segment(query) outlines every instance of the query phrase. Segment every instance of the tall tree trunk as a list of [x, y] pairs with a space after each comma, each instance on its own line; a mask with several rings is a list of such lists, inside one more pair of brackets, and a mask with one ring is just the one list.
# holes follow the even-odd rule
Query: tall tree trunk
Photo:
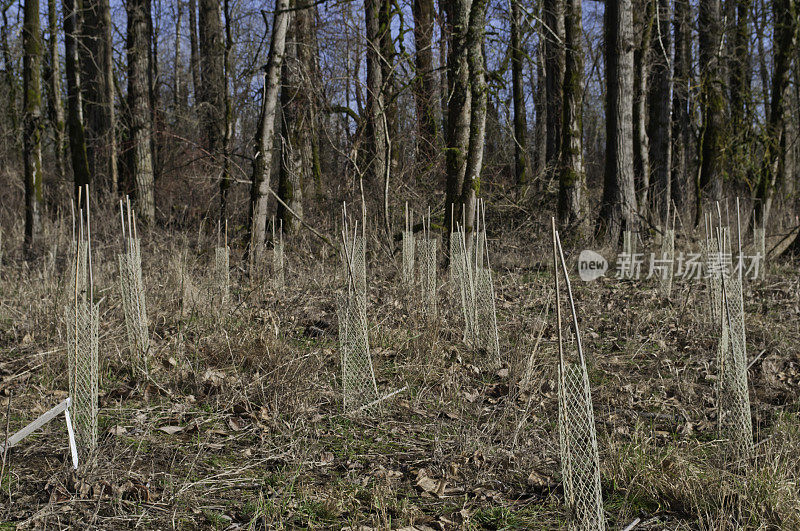
[[371, 186], [376, 186], [384, 177], [389, 163], [387, 159], [386, 132], [387, 118], [385, 114], [385, 96], [384, 92], [385, 82], [381, 65], [381, 39], [380, 10], [383, 0], [365, 0], [366, 47], [367, 88], [366, 152], [366, 179]]
[[230, 4], [229, 0], [224, 0], [225, 32], [224, 57], [223, 65], [224, 69], [222, 83], [224, 111], [224, 130], [222, 150], [223, 162], [220, 183], [220, 195], [221, 203], [220, 220], [227, 218], [227, 195], [231, 185], [231, 151], [233, 139], [233, 128], [234, 124], [233, 113], [233, 106], [227, 80], [234, 78], [234, 74], [231, 59], [233, 51], [233, 45]]
[[749, 28], [749, 16], [752, 0], [729, 0], [730, 4], [736, 7], [735, 15], [736, 23], [733, 37], [729, 41], [732, 47], [731, 56], [729, 62], [729, 75], [730, 113], [729, 128], [732, 147], [731, 151], [732, 159], [729, 165], [734, 184], [745, 184], [750, 160], [748, 145], [752, 142], [751, 121], [746, 115], [751, 97], [751, 74], [749, 48], [750, 33]]
[[560, 173], [559, 178], [558, 213], [559, 225], [573, 237], [582, 238], [586, 235], [587, 221], [585, 209], [586, 195], [586, 182], [582, 152], [582, 116], [581, 107], [583, 87], [583, 54], [581, 42], [581, 0], [567, 0], [565, 12], [566, 59], [563, 91], [563, 111]]
[[673, 24], [675, 39], [672, 108], [672, 148], [671, 194], [679, 213], [689, 206], [690, 198], [693, 194], [695, 183], [691, 175], [691, 166], [689, 158], [695, 152], [690, 148], [691, 136], [688, 98], [691, 73], [690, 52], [691, 46], [689, 22], [689, 0], [675, 0], [675, 15]]
[[268, 201], [270, 189], [269, 173], [272, 167], [273, 155], [273, 141], [276, 112], [280, 87], [281, 64], [283, 60], [290, 14], [289, 10], [289, 0], [277, 0], [273, 23], [273, 28], [267, 62], [264, 68], [265, 74], [262, 104], [255, 145], [249, 216], [249, 255], [253, 263], [260, 261], [266, 239], [266, 231], [268, 212]]
[[145, 222], [152, 223], [155, 218], [153, 161], [151, 140], [152, 132], [151, 100], [149, 90], [149, 54], [150, 46], [147, 19], [147, 0], [128, 0], [127, 7], [128, 102], [130, 116], [131, 160], [137, 203], [139, 214]]
[[699, 183], [696, 198], [695, 224], [699, 224], [702, 217], [703, 200], [705, 196], [714, 201], [721, 199], [722, 187], [722, 156], [725, 145], [723, 137], [724, 100], [721, 88], [720, 65], [719, 53], [722, 31], [720, 16], [720, 0], [699, 0], [699, 50], [701, 75], [700, 84], [700, 102], [703, 119], [701, 139]]
[[178, 0], [175, 6], [176, 14], [174, 48], [174, 80], [173, 103], [174, 111], [178, 114], [185, 108], [184, 101], [183, 67], [181, 53], [181, 44], [180, 37], [182, 28], [183, 4], [182, 0]]
[[772, 72], [770, 110], [766, 130], [766, 141], [764, 161], [758, 186], [756, 192], [756, 202], [754, 206], [752, 221], [752, 227], [761, 227], [768, 221], [783, 153], [782, 146], [783, 144], [785, 100], [790, 72], [791, 54], [796, 44], [798, 16], [795, 0], [773, 0], [773, 15], [774, 19], [773, 38], [773, 74]]
[[25, 224], [24, 235], [24, 251], [27, 257], [33, 257], [34, 247], [41, 229], [42, 179], [41, 138], [43, 126], [41, 104], [41, 64], [42, 48], [39, 16], [39, 0], [24, 0], [24, 18], [22, 35], [23, 41], [23, 69], [24, 113], [23, 117], [24, 131]]
[[522, 48], [521, 14], [518, 0], [510, 0], [511, 30], [511, 57], [512, 79], [512, 93], [514, 113], [514, 139], [515, 161], [515, 176], [518, 187], [526, 187], [530, 177], [528, 163], [527, 138], [527, 121], [523, 82], [523, 63], [525, 52]]
[[652, 173], [653, 189], [653, 213], [661, 222], [666, 221], [668, 206], [672, 198], [671, 181], [671, 158], [670, 99], [672, 79], [670, 70], [671, 44], [671, 4], [670, 0], [658, 0], [655, 30], [651, 47], [651, 81], [648, 93], [649, 118], [647, 135], [649, 139], [649, 159]]
[[531, 73], [531, 89], [533, 97], [535, 115], [534, 136], [534, 164], [533, 173], [542, 184], [546, 165], [547, 149], [547, 103], [546, 92], [547, 88], [545, 66], [545, 58], [544, 27], [539, 17], [537, 24], [538, 41], [536, 51], [536, 71], [535, 82]]
[[224, 159], [223, 146], [227, 128], [225, 103], [227, 84], [224, 75], [224, 61], [225, 49], [221, 19], [221, 11], [220, 0], [199, 0], [199, 39], [201, 86], [201, 128], [206, 137], [206, 146], [213, 160], [216, 171], [220, 173], [220, 219], [223, 220], [226, 216], [227, 191], [230, 184], [229, 180], [223, 172]]
[[87, 152], [90, 174], [104, 186], [112, 195], [116, 195], [118, 183], [117, 166], [117, 152], [115, 136], [115, 120], [113, 66], [113, 53], [111, 37], [111, 20], [109, 0], [83, 0], [83, 31], [81, 35], [81, 70], [83, 77], [82, 91], [84, 99], [84, 110], [86, 118], [86, 130]]
[[190, 58], [190, 68], [194, 94], [194, 104], [197, 105], [201, 102], [202, 85], [200, 77], [200, 73], [197, 28], [197, 5], [196, 0], [189, 0], [188, 6], [189, 16]]
[[[2, 16], [3, 22], [0, 31], [0, 44], [2, 47], [5, 79], [8, 89], [8, 110], [11, 123], [11, 130], [15, 132], [19, 130], [19, 117], [17, 87], [18, 80], [14, 65], [14, 60], [9, 43], [9, 34], [8, 11], [15, 2], [9, 1], [2, 6]], [[19, 138], [16, 134], [11, 137], [12, 150], [18, 153], [19, 142]]]
[[639, 0], [634, 11], [634, 21], [635, 35], [639, 35], [634, 54], [634, 85], [633, 108], [633, 134], [634, 174], [638, 205], [644, 210], [648, 204], [648, 193], [650, 185], [649, 140], [647, 133], [647, 103], [649, 62], [652, 31], [656, 0]]
[[61, 90], [61, 71], [58, 50], [58, 15], [56, 9], [56, 0], [48, 0], [48, 58], [47, 62], [48, 112], [50, 121], [53, 129], [55, 169], [56, 175], [59, 179], [65, 178], [65, 163], [64, 159], [65, 145], [65, 121]]
[[565, 37], [564, 18], [564, 0], [543, 0], [545, 47], [546, 94], [547, 102], [547, 165], [558, 163], [561, 140], [561, 122], [563, 118], [562, 99], [562, 92], [565, 63], [565, 52], [564, 41]]
[[[281, 102], [284, 135], [280, 142], [282, 151], [279, 176], [278, 195], [286, 205], [299, 215], [303, 215], [303, 191], [305, 183], [309, 182], [313, 168], [313, 155], [312, 138], [313, 124], [312, 95], [315, 88], [309, 84], [313, 78], [313, 46], [312, 37], [315, 32], [314, 12], [310, 7], [293, 12], [288, 31], [282, 77]], [[277, 206], [277, 216], [286, 231], [291, 232], [294, 227], [294, 217], [280, 202]]]
[[417, 134], [417, 161], [423, 166], [427, 166], [432, 163], [435, 158], [438, 146], [437, 139], [438, 135], [436, 74], [433, 67], [433, 55], [432, 44], [434, 25], [434, 0], [414, 0], [413, 6], [416, 74], [413, 85], [416, 104]]
[[85, 185], [89, 185], [91, 179], [88, 164], [84, 128], [82, 105], [80, 66], [78, 47], [78, 36], [81, 32], [78, 5], [78, 0], [63, 0], [63, 9], [65, 40], [65, 70], [67, 86], [67, 121], [74, 185], [74, 192], [77, 199], [78, 190]]
[[632, 0], [607, 3], [605, 17], [605, 39], [607, 87], [606, 135], [607, 139], [603, 194], [598, 225], [598, 236], [615, 246], [623, 229], [634, 230], [638, 227], [637, 213], [638, 209], [634, 184], [632, 122], [633, 70]]
[[[398, 92], [395, 72], [396, 52], [392, 35], [392, 26], [395, 13], [393, 9], [395, 0], [380, 0], [379, 21], [380, 63], [382, 74], [383, 107], [386, 121], [386, 134], [391, 142], [398, 138]], [[387, 155], [392, 159], [387, 162], [392, 170], [398, 166], [400, 149], [389, 149], [388, 141], [384, 139], [387, 146]], [[404, 20], [400, 19], [401, 26]], [[400, 27], [401, 33], [404, 28]]]
[[450, 34], [447, 65], [449, 92], [447, 111], [446, 152], [446, 182], [445, 219], [449, 234], [453, 229], [451, 222], [451, 214], [457, 224], [461, 222], [461, 206], [460, 202], [466, 170], [467, 152], [469, 148], [471, 104], [470, 81], [467, 42], [469, 23], [469, 0], [452, 0], [445, 3]]
[[462, 213], [465, 209], [465, 230], [468, 234], [474, 228], [475, 205], [476, 197], [480, 194], [485, 138], [487, 107], [487, 90], [483, 46], [488, 0], [472, 0], [469, 16], [469, 25], [466, 42], [470, 84], [470, 109], [469, 140], [464, 182], [460, 201]]

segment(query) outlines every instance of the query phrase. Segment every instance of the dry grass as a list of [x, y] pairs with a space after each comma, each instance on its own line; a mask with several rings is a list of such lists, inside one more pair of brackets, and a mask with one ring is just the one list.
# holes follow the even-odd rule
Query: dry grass
[[[101, 301], [101, 431], [98, 452], [77, 476], [69, 471], [65, 429], [60, 418], [10, 452], [0, 488], [0, 519], [22, 527], [262, 528], [425, 527], [437, 529], [562, 528], [565, 520], [559, 474], [555, 378], [556, 342], [548, 234], [543, 220], [521, 222], [515, 229], [498, 230], [517, 210], [498, 206], [489, 222], [504, 370], [490, 369], [492, 359], [463, 347], [460, 310], [442, 286], [438, 319], [429, 323], [410, 292], [401, 285], [399, 246], [393, 262], [373, 239], [368, 259], [370, 338], [379, 390], [386, 393], [407, 385], [409, 389], [384, 405], [381, 418], [342, 416], [335, 302], [337, 255], [302, 236], [287, 240], [287, 290], [277, 297], [267, 277], [251, 283], [240, 267], [241, 248], [232, 243], [231, 298], [226, 307], [214, 307], [210, 291], [215, 235], [150, 230], [142, 236], [142, 257], [152, 340], [150, 378], [131, 374], [114, 257], [119, 247], [112, 213], [98, 214], [95, 265], [96, 295]], [[755, 463], [734, 472], [725, 469], [716, 439], [714, 389], [716, 375], [715, 336], [706, 323], [704, 294], [699, 285], [676, 281], [671, 301], [659, 297], [657, 282], [573, 281], [587, 353], [597, 422], [605, 505], [611, 527], [619, 528], [640, 517], [639, 529], [800, 528], [800, 421], [797, 416], [800, 361], [796, 351], [800, 297], [792, 264], [775, 265], [765, 281], [747, 284], [745, 293], [749, 358], [762, 353], [749, 371], [757, 443]], [[11, 400], [11, 431], [15, 431], [63, 397], [66, 390], [63, 315], [65, 265], [60, 259], [26, 264], [18, 259], [19, 229], [4, 227], [5, 262], [0, 272], [0, 410]], [[66, 250], [67, 228], [49, 227], [45, 248], [58, 241], [57, 257]]]

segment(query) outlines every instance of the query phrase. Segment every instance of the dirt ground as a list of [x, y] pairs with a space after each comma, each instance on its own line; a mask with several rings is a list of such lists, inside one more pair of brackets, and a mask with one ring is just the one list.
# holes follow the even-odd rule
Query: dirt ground
[[[9, 528], [276, 529], [563, 529], [566, 522], [559, 458], [556, 371], [558, 352], [549, 230], [545, 220], [524, 220], [511, 227], [501, 221], [515, 214], [497, 206], [488, 222], [503, 367], [463, 344], [461, 308], [450, 293], [446, 268], [440, 268], [439, 316], [433, 320], [424, 318], [417, 293], [400, 285], [399, 241], [390, 250], [377, 234], [368, 243], [368, 309], [370, 346], [380, 393], [402, 390], [371, 415], [343, 415], [336, 296], [343, 283], [336, 251], [305, 233], [287, 240], [287, 287], [275, 293], [268, 279], [249, 279], [244, 273], [237, 229], [232, 227], [231, 300], [222, 307], [208, 298], [215, 235], [188, 231], [142, 230], [142, 256], [152, 343], [148, 376], [132, 373], [118, 286], [116, 255], [122, 247], [110, 216], [98, 222], [94, 251], [95, 300], [100, 301], [100, 350], [99, 445], [75, 473], [71, 469], [63, 415], [7, 453], [0, 485], [0, 518]], [[718, 441], [716, 401], [718, 331], [709, 322], [706, 283], [677, 281], [669, 298], [660, 295], [655, 281], [578, 280], [574, 265], [578, 250], [569, 250], [572, 282], [588, 364], [596, 421], [604, 503], [609, 528], [620, 529], [639, 519], [636, 529], [799, 529], [800, 521], [800, 420], [798, 416], [800, 291], [794, 262], [771, 263], [766, 279], [745, 283], [745, 305], [751, 405], [756, 442], [754, 460], [731, 471]], [[0, 409], [10, 412], [8, 427], [12, 434], [67, 396], [64, 308], [68, 305], [67, 270], [68, 230], [50, 226], [47, 249], [56, 255], [27, 265], [15, 251], [22, 236], [11, 230], [4, 237], [5, 256], [0, 273]], [[679, 233], [677, 250], [697, 249], [692, 238]]]

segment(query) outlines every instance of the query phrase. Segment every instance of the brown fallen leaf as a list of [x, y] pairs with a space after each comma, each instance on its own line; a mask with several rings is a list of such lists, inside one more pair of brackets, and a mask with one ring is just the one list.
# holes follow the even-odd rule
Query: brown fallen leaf
[[109, 428], [108, 432], [110, 435], [119, 436], [126, 434], [127, 434], [127, 429], [123, 426], [116, 425], [110, 428]]

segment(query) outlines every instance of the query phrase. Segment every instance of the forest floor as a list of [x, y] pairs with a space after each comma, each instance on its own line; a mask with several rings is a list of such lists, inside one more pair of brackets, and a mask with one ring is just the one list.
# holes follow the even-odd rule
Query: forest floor
[[[240, 266], [241, 249], [233, 244], [231, 302], [219, 308], [206, 298], [216, 236], [143, 230], [142, 256], [152, 343], [148, 375], [133, 378], [117, 281], [119, 241], [109, 214], [96, 236], [94, 252], [95, 298], [101, 303], [99, 445], [77, 474], [71, 470], [64, 418], [60, 417], [7, 453], [0, 485], [0, 520], [18, 528], [268, 529], [287, 528], [349, 529], [563, 529], [566, 523], [559, 459], [556, 370], [558, 356], [549, 230], [545, 220], [519, 222], [515, 228], [496, 230], [510, 214], [499, 206], [488, 222], [503, 367], [463, 345], [461, 311], [450, 295], [446, 271], [440, 271], [439, 317], [425, 320], [415, 292], [400, 285], [399, 243], [393, 259], [375, 236], [368, 243], [369, 338], [380, 393], [403, 389], [373, 415], [343, 415], [335, 295], [342, 283], [336, 252], [305, 235], [287, 240], [287, 284], [284, 294], [274, 292], [269, 282], [250, 282]], [[795, 263], [772, 263], [766, 278], [744, 285], [750, 389], [756, 444], [754, 462], [734, 472], [726, 468], [716, 428], [717, 332], [709, 323], [707, 296], [703, 281], [676, 282], [670, 298], [660, 296], [656, 281], [572, 280], [589, 372], [596, 422], [605, 512], [610, 528], [620, 529], [639, 518], [637, 529], [800, 529], [800, 354], [800, 291]], [[9, 432], [13, 433], [67, 396], [64, 316], [69, 300], [65, 260], [43, 260], [28, 267], [14, 251], [22, 235], [12, 232], [3, 239], [6, 255], [0, 274], [0, 410], [10, 409]], [[67, 230], [48, 230], [48, 249], [62, 256], [68, 247]], [[194, 286], [181, 285], [182, 261]], [[679, 234], [678, 250], [697, 247]]]

